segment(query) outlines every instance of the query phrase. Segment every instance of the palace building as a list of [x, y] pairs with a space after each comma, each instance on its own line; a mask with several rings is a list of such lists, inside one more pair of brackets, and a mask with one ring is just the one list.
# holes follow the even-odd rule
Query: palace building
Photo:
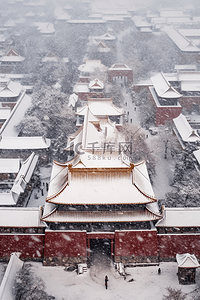
[[77, 122], [78, 130], [68, 138], [66, 149], [69, 153], [67, 161], [63, 163], [54, 160], [48, 193], [44, 208], [10, 207], [1, 207], [0, 212], [2, 220], [0, 226], [0, 260], [8, 260], [12, 252], [20, 252], [22, 260], [32, 260], [43, 261], [43, 265], [52, 266], [85, 263], [89, 265], [97, 251], [108, 255], [114, 263], [122, 263], [126, 265], [140, 265], [156, 263], [163, 261], [175, 261], [177, 254], [192, 253], [200, 260], [200, 207], [176, 207], [170, 208], [162, 206], [162, 214], [158, 209], [157, 201], [149, 178], [145, 161], [133, 162], [129, 159], [132, 149], [130, 144], [126, 141], [122, 133], [122, 125], [123, 109], [118, 107], [113, 104], [112, 98], [88, 98], [87, 104], [78, 108], [76, 113], [78, 118]]
[[74, 154], [71, 160], [61, 163], [54, 161], [52, 171], [47, 198], [42, 219], [48, 226], [45, 232], [44, 265], [66, 265], [70, 263], [88, 262], [92, 259], [92, 255], [98, 248], [106, 253], [116, 262], [132, 263], [136, 262], [157, 261], [157, 232], [154, 225], [155, 221], [161, 218], [158, 208], [157, 203], [148, 174], [145, 162], [132, 163], [124, 151], [126, 142], [121, 132], [123, 110], [113, 104], [112, 98], [107, 99], [101, 98], [89, 98], [87, 104], [76, 112], [84, 119], [83, 123], [75, 134], [70, 136], [66, 150], [70, 150]]

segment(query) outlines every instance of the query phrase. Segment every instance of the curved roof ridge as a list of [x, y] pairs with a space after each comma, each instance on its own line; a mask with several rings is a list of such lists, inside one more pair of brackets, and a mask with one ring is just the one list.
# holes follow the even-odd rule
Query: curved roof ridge
[[163, 214], [158, 214], [158, 213], [152, 210], [148, 207], [146, 205], [146, 210], [147, 210], [153, 214], [159, 217], [160, 218], [164, 217], [161, 215]]
[[134, 163], [134, 167], [136, 167], [145, 163], [145, 159], [142, 160], [136, 163]]
[[46, 202], [55, 203], [52, 201], [51, 200], [57, 197], [64, 191], [67, 186], [69, 186], [69, 185], [68, 181], [61, 189], [62, 190], [60, 190], [56, 193], [51, 196], [50, 196], [46, 198]]
[[[67, 167], [69, 166], [65, 164], [67, 163], [62, 163], [55, 160], [53, 160], [53, 164], [54, 164], [61, 167]], [[73, 159], [74, 159], [74, 158], [73, 157]]]
[[124, 109], [117, 106], [113, 103], [113, 102], [112, 100], [111, 106], [120, 113], [124, 114], [123, 110]]
[[154, 197], [149, 195], [141, 190], [136, 184], [137, 183], [132, 184], [135, 186], [140, 193], [149, 199], [154, 200], [150, 202], [155, 202], [158, 200]]
[[40, 220], [45, 221], [45, 218], [47, 218], [53, 214], [57, 209], [57, 208], [56, 206], [53, 210], [47, 213], [40, 218], [42, 219]]

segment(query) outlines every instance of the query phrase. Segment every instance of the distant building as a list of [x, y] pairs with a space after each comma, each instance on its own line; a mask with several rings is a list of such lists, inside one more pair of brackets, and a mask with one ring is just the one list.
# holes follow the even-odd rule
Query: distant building
[[191, 127], [186, 118], [183, 114], [180, 114], [177, 118], [173, 119], [174, 124], [175, 126], [174, 131], [183, 149], [184, 149], [187, 144], [187, 143], [194, 144], [199, 144], [200, 146], [200, 137], [197, 131]]
[[19, 55], [16, 51], [12, 50], [10, 51], [5, 55], [0, 58], [1, 65], [2, 64], [6, 65], [20, 63], [24, 61], [25, 58]]
[[103, 92], [104, 88], [104, 83], [102, 82], [97, 78], [94, 78], [96, 79], [90, 81], [89, 83], [85, 82], [78, 82], [74, 87], [73, 91], [79, 98], [79, 100], [87, 100], [88, 97], [103, 98], [104, 94]]
[[79, 80], [80, 82], [84, 82], [89, 83], [91, 80], [91, 76], [102, 74], [105, 76], [106, 70], [107, 72], [107, 67], [104, 66], [101, 62], [101, 60], [86, 60], [86, 61], [84, 64], [80, 65], [78, 69], [80, 72]]
[[159, 256], [162, 261], [168, 261], [171, 259], [175, 259], [177, 253], [181, 254], [188, 253], [192, 253], [199, 258], [200, 256], [200, 246], [199, 242], [200, 230], [200, 223], [199, 219], [200, 213], [200, 207], [190, 207], [174, 208], [162, 207], [162, 219], [157, 222], [155, 226], [156, 226], [158, 233], [157, 237], [158, 241], [158, 250]]
[[152, 84], [153, 82], [153, 87], [149, 87], [150, 95], [150, 99], [151, 99], [156, 110], [156, 114], [155, 119], [156, 126], [165, 124], [166, 122], [167, 121], [172, 120], [180, 115], [182, 108], [180, 104], [179, 103], [179, 99], [183, 96], [175, 89], [174, 89], [168, 81], [163, 73], [158, 74], [151, 77]]
[[176, 257], [177, 262], [178, 266], [178, 274], [179, 284], [195, 284], [196, 282], [196, 269], [200, 266], [196, 257], [195, 256], [188, 253], [184, 253], [186, 254], [177, 254]]
[[[26, 196], [27, 198], [30, 191], [31, 186], [29, 183], [34, 171], [38, 161], [38, 156], [33, 153], [27, 158], [27, 160], [19, 164], [19, 160], [15, 159], [1, 159], [0, 162], [1, 169], [0, 170], [1, 185], [0, 186], [0, 206], [15, 206], [18, 202], [21, 196], [23, 197], [24, 192], [26, 192]], [[11, 167], [11, 163], [15, 163], [15, 167], [14, 164]]]
[[164, 30], [168, 36], [175, 44], [179, 50], [179, 54], [181, 59], [181, 63], [184, 64], [188, 61], [194, 61], [198, 63], [200, 60], [200, 48], [198, 47], [197, 46], [192, 39], [189, 39], [185, 36], [179, 31], [174, 27], [170, 26], [166, 26]]
[[132, 83], [133, 79], [133, 70], [130, 68], [125, 64], [121, 63], [116, 63], [118, 64], [113, 64], [108, 70], [108, 82], [115, 82], [119, 83], [126, 84]]

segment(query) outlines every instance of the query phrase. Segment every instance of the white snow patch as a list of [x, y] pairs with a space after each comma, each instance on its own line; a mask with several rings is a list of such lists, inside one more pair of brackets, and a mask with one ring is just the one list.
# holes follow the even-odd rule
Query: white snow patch
[[71, 239], [68, 235], [64, 234], [62, 234], [62, 236], [65, 240], [70, 241], [71, 241]]

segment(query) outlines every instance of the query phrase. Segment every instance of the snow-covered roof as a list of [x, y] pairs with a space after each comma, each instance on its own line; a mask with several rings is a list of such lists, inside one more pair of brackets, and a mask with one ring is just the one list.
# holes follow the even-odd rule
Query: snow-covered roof
[[46, 225], [41, 220], [42, 211], [41, 207], [37, 208], [21, 207], [7, 208], [4, 207], [0, 208], [0, 227], [30, 227], [28, 228], [37, 227], [43, 227]]
[[167, 80], [164, 74], [161, 72], [151, 77], [151, 80], [153, 84], [155, 90], [158, 96], [162, 98], [179, 98], [183, 96], [179, 93], [179, 92], [175, 90]]
[[166, 24], [166, 18], [157, 17], [153, 17], [151, 20], [151, 23], [154, 24]]
[[200, 141], [200, 137], [195, 129], [192, 128], [188, 122], [186, 118], [183, 114], [180, 114], [177, 118], [173, 119], [173, 121], [177, 130], [181, 137], [184, 142], [193, 142]]
[[152, 29], [150, 28], [142, 28], [144, 27], [140, 28], [140, 32], [149, 33], [153, 32], [152, 31]]
[[177, 75], [178, 76], [178, 80], [181, 81], [200, 81], [200, 72], [198, 71], [179, 71]]
[[136, 27], [140, 28], [143, 27], [150, 27], [152, 26], [151, 23], [147, 22], [146, 18], [139, 16], [135, 16], [131, 19], [134, 21]]
[[187, 37], [200, 37], [200, 29], [192, 28], [188, 29], [178, 29], [179, 32], [183, 35]]
[[177, 262], [179, 268], [196, 268], [200, 266], [198, 261], [195, 255], [193, 253], [192, 255], [188, 253], [184, 253], [186, 254], [176, 254], [176, 258]]
[[89, 89], [93, 89], [97, 90], [105, 88], [104, 87], [103, 81], [102, 83], [98, 78], [93, 79], [95, 80], [90, 81], [89, 85]]
[[25, 137], [7, 136], [3, 135], [0, 139], [0, 149], [18, 149], [25, 150], [32, 149], [30, 150], [39, 149], [45, 149], [50, 147], [51, 140], [46, 138], [42, 136]]
[[185, 11], [179, 10], [161, 10], [160, 13], [160, 17], [177, 17], [175, 18], [181, 17], [179, 18], [186, 17], [190, 17], [190, 15], [187, 15], [183, 12]]
[[45, 5], [45, 1], [41, 0], [37, 0], [33, 1], [24, 1], [24, 5], [31, 6], [41, 6]]
[[15, 82], [10, 79], [6, 78], [4, 78], [0, 77], [0, 97], [3, 98], [7, 98], [18, 97], [22, 90], [22, 86], [19, 82]]
[[90, 91], [88, 85], [88, 83], [80, 82], [79, 82], [75, 84], [73, 88], [73, 92], [76, 93], [89, 93]]
[[121, 16], [122, 15], [126, 16], [128, 13], [126, 8], [124, 8], [120, 7], [120, 8], [115, 6], [111, 7], [105, 6], [107, 7], [98, 7], [98, 11], [105, 15], [109, 14], [116, 15], [116, 16], [119, 15]]
[[101, 65], [101, 60], [85, 60], [87, 61], [83, 64], [79, 66], [78, 70], [82, 72], [92, 73], [97, 69], [104, 71], [106, 70], [106, 68], [102, 63]]
[[19, 55], [16, 51], [12, 50], [10, 51], [5, 55], [0, 58], [0, 62], [20, 62], [24, 61], [25, 58]]
[[34, 170], [37, 164], [39, 156], [37, 155], [34, 152], [23, 162], [22, 163], [19, 173], [18, 173], [13, 185], [12, 190], [13, 192], [17, 193], [18, 187], [21, 181], [22, 178], [25, 183], [28, 183], [30, 180]]
[[106, 23], [106, 20], [96, 20], [98, 19], [91, 20], [85, 19], [87, 20], [81, 20], [77, 19], [79, 20], [68, 20], [68, 23], [73, 24], [102, 24]]
[[9, 117], [11, 110], [9, 107], [0, 107], [0, 120], [5, 120]]
[[190, 18], [191, 17], [168, 17], [167, 19], [167, 23], [170, 24], [175, 24], [186, 23], [190, 23], [192, 22]]
[[120, 108], [114, 105], [113, 102], [112, 98], [88, 98], [88, 100], [87, 105], [78, 109], [77, 110], [76, 114], [79, 115], [85, 115], [87, 112], [88, 106], [89, 108], [89, 109], [94, 116], [118, 116], [123, 115], [123, 108]]
[[15, 23], [18, 24], [24, 24], [26, 21], [26, 19], [22, 17], [20, 18], [15, 19]]
[[15, 252], [11, 254], [10, 259], [5, 272], [3, 279], [1, 283], [0, 290], [0, 299], [13, 300], [13, 286], [16, 278], [17, 272], [19, 272], [23, 266], [24, 262], [19, 259], [20, 253]]
[[20, 166], [20, 161], [22, 160], [18, 159], [2, 159], [4, 158], [0, 159], [0, 173], [18, 173]]
[[102, 13], [93, 13], [89, 15], [88, 18], [95, 19], [102, 19]]
[[18, 125], [23, 118], [27, 109], [30, 107], [31, 103], [31, 97], [25, 94], [25, 92], [23, 92], [12, 111], [11, 112], [8, 119], [5, 122], [0, 130], [0, 136], [9, 137], [17, 137], [19, 133], [16, 129], [16, 125]]
[[194, 22], [200, 22], [200, 17], [198, 16], [193, 16], [193, 18], [192, 18]]
[[[117, 127], [118, 126], [107, 117], [109, 116], [102, 116], [99, 118], [97, 117], [90, 111], [89, 106], [86, 106], [84, 117], [84, 122], [81, 128], [76, 132], [78, 133], [73, 135], [69, 136], [67, 150], [70, 146], [70, 142], [74, 144], [74, 151], [77, 152], [76, 147], [77, 144], [81, 142], [82, 148], [88, 151], [92, 151], [92, 144], [95, 144], [95, 148], [99, 151], [103, 151], [105, 145], [112, 143], [112, 147], [116, 148], [119, 144], [117, 145], [118, 142], [124, 142], [124, 138]], [[117, 151], [119, 150], [114, 149]], [[80, 158], [83, 159], [83, 157]]]
[[24, 78], [24, 74], [14, 74], [2, 73], [1, 76], [1, 78], [8, 78], [9, 80], [9, 78], [13, 80], [20, 80]]
[[34, 152], [27, 158], [27, 160], [23, 162], [15, 180], [13, 185], [11, 189], [4, 192], [0, 193], [0, 205], [6, 206], [7, 205], [16, 205], [18, 199], [20, 195], [20, 194], [24, 192], [27, 184], [30, 180], [37, 163], [38, 159], [38, 155], [37, 154], [36, 156]]
[[61, 85], [58, 81], [57, 83], [53, 85], [53, 88], [59, 90], [60, 90], [62, 86]]
[[175, 65], [175, 68], [173, 69], [178, 70], [184, 70], [184, 71], [186, 70], [189, 71], [187, 70], [192, 71], [196, 71], [197, 67], [196, 65]]
[[127, 70], [133, 70], [126, 65], [127, 64], [121, 63], [115, 63], [117, 64], [113, 64], [109, 69], [109, 71], [116, 70], [124, 70], [122, 71]]
[[102, 19], [106, 21], [114, 21], [123, 22], [124, 19], [122, 18], [125, 16], [118, 16], [120, 15], [117, 16], [113, 14], [105, 14], [107, 15], [103, 15]]
[[14, 20], [11, 19], [7, 21], [4, 25], [4, 27], [14, 27], [16, 24]]
[[105, 52], [106, 53], [110, 51], [110, 48], [106, 46], [106, 44], [102, 41], [100, 41], [97, 45], [99, 53], [100, 52]]
[[56, 19], [62, 21], [66, 21], [70, 20], [71, 16], [70, 18], [69, 14], [65, 13], [67, 12], [61, 11], [59, 12], [57, 12], [56, 17]]
[[5, 36], [2, 34], [0, 34], [0, 43], [7, 41], [6, 40]]
[[[151, 86], [150, 85], [149, 89], [155, 103], [157, 107], [162, 107], [164, 106], [160, 104], [158, 97], [153, 87]], [[181, 108], [181, 107], [180, 103], [175, 104], [177, 105], [165, 105], [165, 107], [170, 107], [168, 108], [173, 107]]]
[[35, 17], [35, 14], [31, 11], [30, 11], [24, 15], [26, 16], [24, 17]]
[[69, 99], [68, 106], [71, 106], [75, 107], [75, 103], [76, 104], [78, 100], [78, 96], [74, 93], [70, 95]]
[[42, 22], [36, 22], [34, 23], [40, 33], [45, 34], [53, 34], [55, 32], [54, 25], [52, 23]]
[[192, 92], [200, 91], [200, 81], [181, 81], [181, 90], [184, 91], [192, 91], [190, 92], [194, 91]]
[[200, 207], [194, 207], [190, 208], [186, 207], [182, 208], [172, 208], [164, 207], [163, 214], [163, 218], [156, 223], [156, 227], [178, 227], [176, 228], [183, 227], [200, 227]]
[[101, 40], [111, 41], [116, 40], [116, 37], [107, 32], [108, 33], [106, 33], [98, 38], [102, 39]]
[[175, 28], [173, 27], [166, 27], [165, 30], [166, 33], [178, 47], [181, 51], [186, 52], [200, 52], [200, 49], [197, 47], [183, 35]]
[[92, 223], [105, 222], [107, 223], [112, 222], [136, 222], [153, 221], [158, 219], [158, 216], [152, 213], [147, 210], [143, 211], [90, 211], [86, 212], [82, 211], [59, 211], [55, 210], [51, 214], [46, 216], [44, 215], [42, 219], [45, 221], [50, 222], [55, 222], [74, 223], [72, 222], [81, 223], [88, 222]]
[[[65, 164], [60, 164], [54, 161], [48, 194], [46, 201], [57, 204], [75, 204], [73, 205], [90, 204], [94, 205], [103, 204], [144, 204], [156, 201], [146, 169], [146, 165], [144, 161], [134, 165], [130, 163], [125, 162], [121, 159], [116, 160], [116, 153], [113, 157], [113, 159], [94, 161], [89, 158], [90, 154], [86, 153], [77, 157]], [[85, 156], [84, 163], [82, 160], [84, 155]]]

